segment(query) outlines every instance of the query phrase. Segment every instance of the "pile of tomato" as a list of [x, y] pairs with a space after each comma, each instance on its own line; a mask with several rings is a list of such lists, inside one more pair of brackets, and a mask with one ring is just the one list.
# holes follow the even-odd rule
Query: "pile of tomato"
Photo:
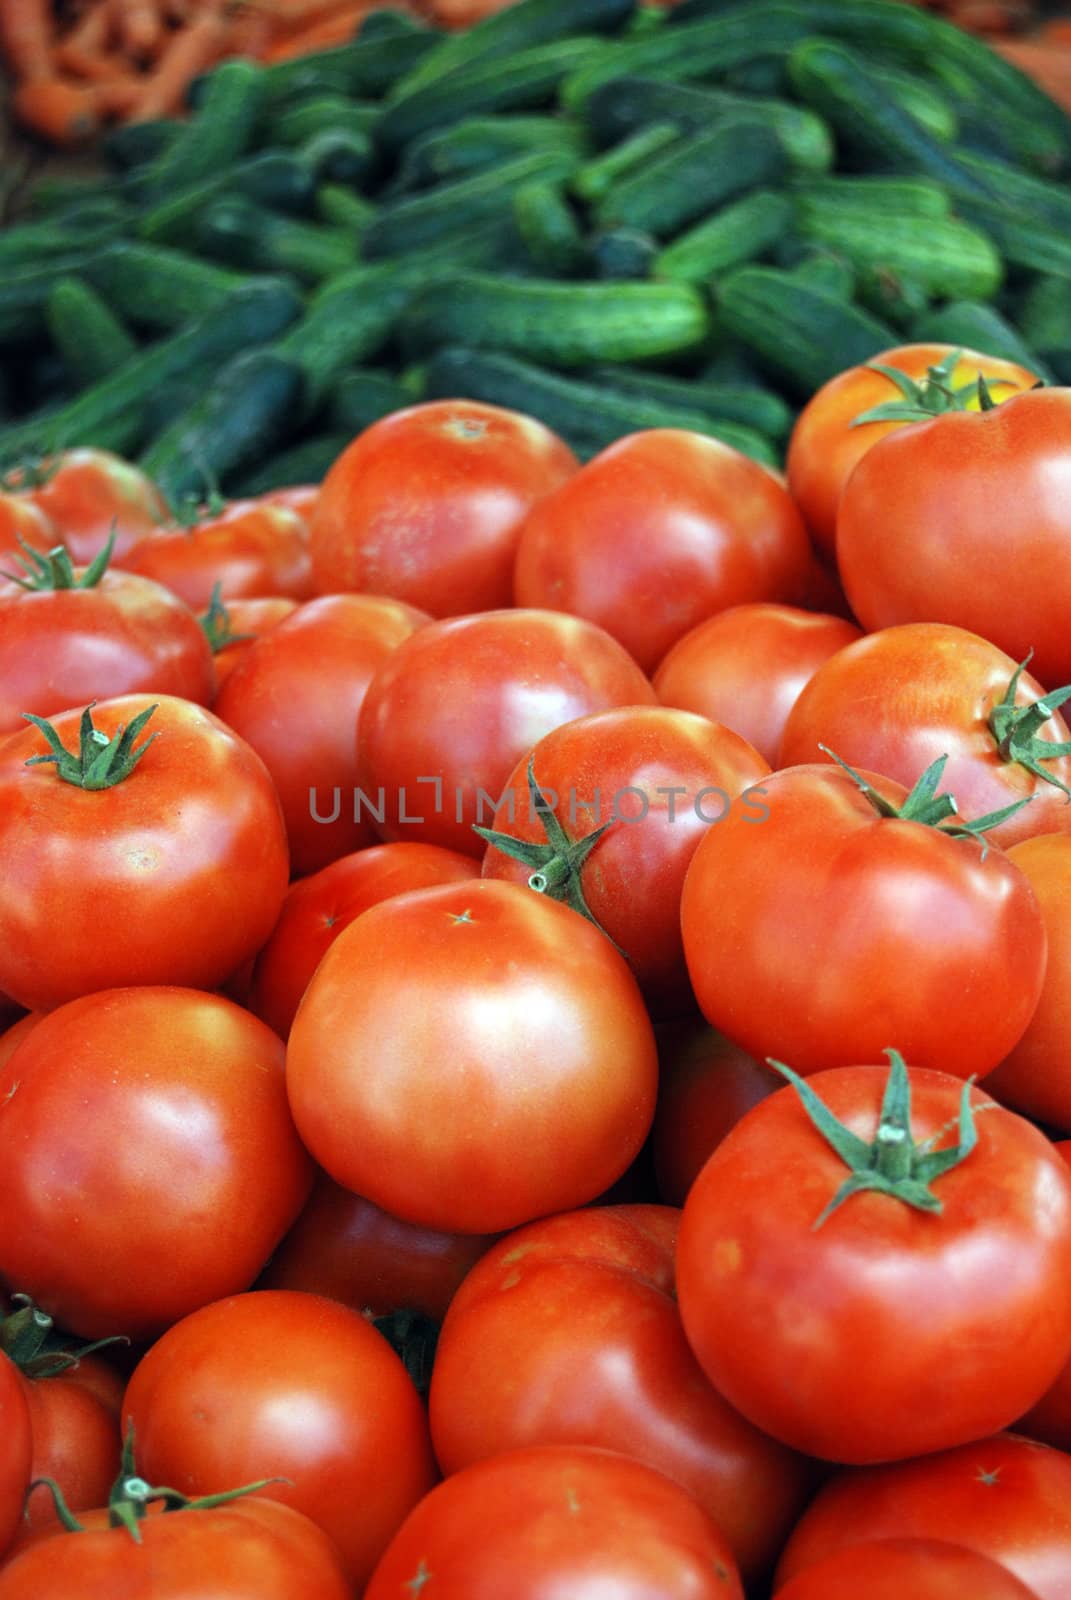
[[903, 346], [826, 384], [799, 416], [783, 476], [710, 438], [667, 429], [625, 437], [584, 465], [536, 419], [471, 401], [425, 403], [376, 422], [349, 445], [322, 483], [175, 515], [136, 467], [89, 448], [19, 469], [0, 501], [0, 1599], [142, 1594], [148, 1600], [628, 1600], [1067, 1600], [1071, 1595], [1071, 731], [1071, 390], [1041, 387], [1023, 367], [942, 346]]

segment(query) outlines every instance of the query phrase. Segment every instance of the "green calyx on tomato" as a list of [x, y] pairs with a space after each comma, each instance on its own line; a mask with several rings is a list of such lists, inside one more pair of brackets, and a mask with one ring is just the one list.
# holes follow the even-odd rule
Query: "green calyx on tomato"
[[571, 839], [534, 776], [534, 760], [530, 758], [527, 770], [530, 809], [533, 816], [538, 817], [546, 837], [546, 843], [525, 841], [503, 832], [474, 825], [474, 831], [496, 848], [532, 869], [528, 882], [528, 888], [564, 903], [583, 916], [603, 933], [620, 953], [625, 954], [592, 914], [584, 896], [581, 879], [582, 869], [592, 849], [613, 822], [613, 817], [582, 838]]
[[1053, 742], [1037, 738], [1037, 730], [1057, 709], [1071, 698], [1071, 685], [1065, 686], [1026, 706], [1016, 706], [1014, 702], [1020, 677], [1031, 659], [1029, 655], [1017, 667], [1001, 700], [993, 707], [988, 720], [988, 726], [997, 744], [1000, 757], [1006, 762], [1017, 762], [1034, 775], [1064, 791], [1071, 800], [1071, 787], [1042, 766], [1041, 762], [1071, 754], [1071, 741]]
[[948, 412], [969, 410], [971, 400], [976, 400], [980, 411], [991, 410], [996, 403], [993, 398], [991, 384], [1018, 390], [1010, 379], [986, 379], [982, 373], [966, 383], [953, 387], [952, 376], [963, 355], [963, 350], [953, 350], [939, 363], [929, 368], [925, 380], [919, 382], [898, 369], [875, 361], [866, 363], [867, 368], [888, 378], [904, 398], [871, 408], [854, 418], [850, 426], [854, 427], [873, 422], [902, 422], [925, 421]]
[[177, 501], [167, 501], [168, 523], [170, 527], [189, 531], [207, 519], [219, 517], [225, 511], [227, 503], [220, 491], [218, 484], [210, 474], [205, 472], [205, 493], [189, 493]]
[[19, 1293], [10, 1297], [19, 1308], [0, 1319], [0, 1350], [27, 1377], [35, 1380], [55, 1376], [78, 1364], [81, 1359], [107, 1346], [118, 1343], [130, 1343], [123, 1335], [112, 1335], [72, 1349], [52, 1343], [54, 1324], [52, 1317], [38, 1307], [28, 1295]]
[[213, 586], [208, 609], [197, 618], [207, 640], [214, 655], [233, 644], [253, 639], [256, 635], [232, 631], [230, 615], [222, 599], [222, 584], [218, 580]]
[[[940, 757], [924, 770], [900, 806], [879, 793], [864, 777], [821, 742], [818, 747], [848, 774], [882, 817], [904, 821], [911, 821], [936, 828], [952, 837], [978, 837], [1007, 820], [1031, 801], [1029, 796], [971, 821], [959, 819], [957, 802], [952, 794], [937, 791], [948, 758], [947, 754]], [[946, 825], [951, 817], [958, 818], [952, 825]]]
[[833, 1114], [808, 1082], [784, 1064], [768, 1057], [768, 1064], [792, 1083], [813, 1125], [849, 1169], [849, 1175], [813, 1224], [815, 1231], [851, 1196], [864, 1191], [880, 1192], [917, 1210], [938, 1214], [944, 1207], [930, 1187], [936, 1179], [964, 1162], [977, 1144], [977, 1132], [970, 1100], [973, 1078], [964, 1081], [958, 1119], [958, 1143], [941, 1151], [933, 1148], [945, 1129], [920, 1144], [915, 1142], [911, 1129], [911, 1091], [906, 1066], [899, 1052], [889, 1047], [886, 1051], [890, 1064], [876, 1135], [871, 1144], [854, 1133]]
[[52, 592], [60, 590], [90, 589], [98, 584], [106, 571], [114, 549], [115, 539], [115, 522], [106, 543], [91, 563], [77, 577], [68, 551], [64, 545], [58, 545], [44, 553], [35, 549], [20, 537], [18, 541], [24, 553], [16, 558], [23, 569], [22, 575], [5, 571], [0, 574], [28, 592]]
[[40, 730], [48, 742], [51, 751], [28, 758], [26, 765], [54, 763], [57, 775], [64, 781], [82, 789], [95, 791], [113, 787], [129, 776], [158, 734], [152, 733], [138, 746], [136, 741], [145, 724], [158, 708], [155, 704], [142, 711], [127, 725], [121, 724], [114, 735], [110, 737], [94, 727], [92, 719], [93, 702], [82, 713], [78, 754], [71, 753], [63, 744], [56, 730], [48, 720], [31, 713], [21, 713]]

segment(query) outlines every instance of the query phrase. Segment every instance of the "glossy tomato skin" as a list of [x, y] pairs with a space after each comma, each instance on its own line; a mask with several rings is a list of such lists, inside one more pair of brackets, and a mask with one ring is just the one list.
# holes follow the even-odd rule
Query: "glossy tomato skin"
[[286, 505], [268, 505], [251, 499], [232, 502], [219, 514], [208, 514], [190, 528], [159, 527], [124, 554], [121, 565], [164, 584], [195, 610], [202, 611], [210, 604], [214, 587], [219, 583], [222, 600], [280, 595], [300, 600], [312, 594], [308, 527], [303, 517]]
[[13, 564], [13, 558], [22, 553], [23, 543], [43, 553], [62, 542], [50, 519], [25, 493], [12, 493], [0, 491], [0, 560], [11, 570], [19, 570]]
[[211, 648], [196, 618], [186, 605], [159, 584], [117, 570], [106, 573], [93, 588], [32, 592], [0, 583], [0, 736], [25, 727], [23, 712], [49, 717], [72, 706], [132, 693], [166, 694], [209, 705], [216, 690]]
[[[1018, 665], [1002, 650], [969, 631], [948, 624], [920, 622], [883, 629], [850, 643], [822, 664], [800, 694], [787, 719], [776, 764], [787, 766], [822, 760], [821, 743], [850, 764], [879, 772], [909, 787], [931, 762], [947, 754], [941, 785], [956, 797], [960, 816], [971, 821], [1028, 798], [1029, 804], [986, 835], [1004, 849], [1031, 835], [1071, 831], [1071, 796], [1017, 762], [1003, 760], [988, 721], [995, 705], [1003, 699]], [[1057, 710], [1037, 730], [1038, 739], [1058, 745], [1071, 739], [1071, 731]], [[1022, 706], [1041, 700], [1046, 690], [1026, 671], [1019, 680], [1014, 704]], [[1071, 787], [1071, 754], [1044, 762], [1054, 779]]]
[[[978, 1145], [967, 1160], [936, 1179], [932, 1188], [944, 1208], [937, 1217], [876, 1191], [853, 1194], [816, 1228], [816, 1223], [849, 1174], [845, 1163], [815, 1129], [794, 1087], [787, 1086], [751, 1111], [718, 1147], [693, 1184], [685, 1203], [677, 1256], [678, 1293], [685, 1331], [708, 1378], [756, 1425], [805, 1453], [846, 1464], [892, 1460], [949, 1448], [1007, 1426], [1043, 1393], [1071, 1354], [1071, 1288], [1065, 1268], [1071, 1246], [1071, 1183], [1067, 1169], [1040, 1131], [973, 1089]], [[834, 1114], [868, 1144], [875, 1137], [888, 1068], [844, 1067], [812, 1078], [813, 1089]], [[945, 1073], [910, 1068], [913, 1137], [952, 1145], [963, 1085]]]
[[652, 1600], [652, 1596], [688, 1596], [690, 1600], [743, 1600], [743, 1589], [725, 1536], [682, 1488], [645, 1464], [612, 1452], [589, 1447], [544, 1445], [509, 1451], [452, 1475], [420, 1503], [391, 1542], [366, 1591], [365, 1600], [394, 1600], [419, 1590], [432, 1574], [442, 1600], [543, 1600], [594, 1600], [610, 1594], [617, 1600]]
[[1066, 1600], [1071, 1590], [1071, 1456], [1015, 1435], [1001, 1434], [958, 1448], [904, 1462], [837, 1473], [820, 1489], [788, 1542], [776, 1572], [775, 1593], [792, 1578], [837, 1551], [882, 1538], [940, 1539], [964, 1546], [1005, 1567], [1040, 1600]]
[[43, 1019], [10, 1059], [0, 1076], [0, 1136], [9, 1154], [0, 1171], [0, 1277], [21, 1287], [68, 1332], [89, 1339], [119, 1334], [147, 1338], [207, 1301], [248, 1287], [307, 1199], [314, 1173], [286, 1106], [283, 1044], [257, 1019], [218, 996], [176, 987], [109, 990], [72, 1002]]
[[936, 1539], [886, 1539], [850, 1546], [796, 1575], [777, 1595], [777, 1600], [856, 1600], [865, 1593], [867, 1600], [901, 1600], [908, 1594], [915, 1600], [1010, 1600], [1032, 1600], [1033, 1593], [1005, 1567], [965, 1547]]
[[71, 1595], [152, 1596], [152, 1600], [275, 1600], [350, 1600], [354, 1592], [332, 1541], [308, 1518], [273, 1500], [246, 1498], [215, 1508], [162, 1515], [151, 1512], [140, 1526], [141, 1540], [137, 1543], [125, 1528], [109, 1528], [107, 1511], [99, 1510], [79, 1516], [83, 1534], [60, 1532], [26, 1549], [0, 1570], [0, 1598], [11, 1600], [30, 1593], [42, 1600], [70, 1600]]
[[580, 716], [617, 706], [654, 704], [654, 690], [634, 661], [604, 630], [580, 619], [547, 611], [516, 608], [440, 620], [420, 630], [385, 661], [373, 679], [361, 708], [357, 737], [359, 783], [369, 805], [378, 807], [383, 819], [375, 824], [383, 838], [424, 841], [482, 857], [485, 843], [471, 830], [474, 823], [489, 825], [500, 793], [516, 763], [545, 733]]
[[4, 1553], [17, 1529], [27, 1489], [31, 1479], [32, 1443], [30, 1416], [18, 1370], [5, 1354], [0, 1353], [0, 1436], [3, 1440], [3, 1447], [0, 1451], [0, 1557]]
[[359, 1314], [327, 1298], [284, 1290], [234, 1296], [207, 1306], [172, 1326], [141, 1360], [130, 1379], [123, 1405], [124, 1426], [134, 1425], [140, 1472], [152, 1482], [165, 1482], [192, 1496], [218, 1492], [226, 1486], [276, 1476], [289, 1479], [263, 1492], [313, 1519], [336, 1543], [352, 1583], [359, 1593], [381, 1552], [409, 1511], [437, 1480], [426, 1416], [410, 1377], [384, 1338]]
[[1064, 1134], [1071, 1134], [1071, 881], [1071, 836], [1054, 834], [1030, 839], [1012, 847], [1009, 857], [1029, 879], [1040, 907], [1047, 934], [1048, 958], [1044, 983], [1038, 1004], [1023, 1036], [992, 1075], [986, 1089], [1009, 1107]]
[[43, 1014], [30, 1012], [23, 1015], [15, 1022], [9, 1025], [0, 1036], [0, 1067], [2, 1067], [27, 1034], [37, 1025]]
[[297, 609], [299, 602], [284, 596], [265, 596], [246, 599], [231, 600], [226, 607], [233, 641], [216, 651], [214, 657], [217, 695], [223, 683], [243, 657], [245, 650], [258, 638], [266, 634]]
[[867, 631], [915, 621], [945, 621], [982, 635], [1020, 662], [1033, 650], [1030, 669], [1042, 683], [1058, 686], [1071, 680], [1071, 632], [1066, 625], [1066, 597], [1071, 591], [1071, 514], [1066, 497], [1051, 486], [1061, 482], [1071, 441], [1071, 389], [1053, 388], [1018, 394], [984, 414], [953, 413], [891, 433], [862, 459], [844, 488], [837, 521], [837, 562], [851, 607]]
[[521, 523], [533, 504], [573, 476], [580, 466], [574, 454], [556, 434], [530, 416], [481, 402], [461, 399], [432, 401], [395, 412], [366, 428], [344, 451], [325, 477], [312, 521], [312, 560], [318, 592], [354, 591], [392, 596], [440, 618], [499, 608], [511, 604], [513, 563]]
[[652, 671], [678, 639], [711, 614], [751, 600], [796, 601], [802, 593], [810, 567], [810, 549], [801, 518], [777, 475], [720, 441], [683, 430], [656, 429], [625, 436], [587, 463], [572, 479], [533, 508], [520, 532], [513, 593], [518, 606], [547, 607], [590, 619], [619, 641], [646, 672]]
[[[1024, 876], [1004, 853], [975, 839], [955, 838], [925, 824], [882, 818], [848, 774], [831, 765], [785, 768], [765, 780], [767, 817], [754, 823], [735, 810], [707, 834], [696, 850], [683, 887], [682, 918], [685, 952], [696, 997], [708, 1021], [758, 1059], [772, 1055], [804, 1074], [854, 1062], [880, 1060], [884, 1049], [895, 1046], [909, 1063], [979, 1078], [994, 1067], [1021, 1037], [1038, 1002], [1045, 970], [1046, 938], [1037, 900]], [[883, 797], [902, 804], [904, 788], [871, 772], [861, 774]]]
[[[844, 485], [859, 460], [884, 436], [905, 425], [894, 420], [853, 425], [856, 416], [900, 397], [893, 382], [867, 364], [846, 369], [821, 387], [799, 414], [790, 439], [786, 461], [788, 487], [818, 548], [828, 559], [834, 557], [837, 509]], [[980, 372], [991, 382], [994, 399], [1002, 402], [1013, 393], [1033, 387], [1038, 376], [1016, 364], [964, 349], [951, 379], [955, 387], [975, 381]], [[896, 369], [919, 382], [925, 379], [927, 371], [953, 353], [953, 345], [917, 343], [895, 346], [875, 356], [873, 361]]]
[[397, 894], [442, 883], [469, 881], [479, 875], [479, 866], [472, 856], [426, 844], [399, 842], [364, 848], [340, 859], [290, 886], [276, 925], [257, 956], [252, 981], [251, 1008], [283, 1038], [288, 1036], [299, 1002], [323, 954], [348, 925], [369, 907]]
[[168, 515], [167, 505], [153, 483], [138, 467], [111, 452], [89, 446], [63, 451], [54, 461], [46, 464], [47, 481], [28, 492], [33, 501], [50, 520], [75, 565], [88, 565], [106, 544], [114, 531], [114, 558], [120, 561], [135, 544], [162, 524]]
[[625, 1171], [645, 1140], [653, 1113], [657, 1066], [653, 1033], [635, 979], [604, 936], [565, 907], [510, 884], [483, 880], [420, 890], [379, 903], [354, 921], [326, 952], [298, 1009], [287, 1049], [288, 1088], [297, 1126], [314, 1158], [339, 1182], [404, 1220], [447, 1232], [492, 1233], [594, 1199]]
[[613, 1449], [653, 1466], [686, 1488], [726, 1536], [745, 1581], [757, 1580], [771, 1568], [811, 1489], [807, 1464], [743, 1420], [703, 1378], [682, 1331], [674, 1293], [674, 1252], [680, 1216], [673, 1208], [641, 1204], [593, 1208], [556, 1215], [511, 1232], [476, 1263], [452, 1300], [437, 1346], [429, 1400], [432, 1434], [438, 1461], [447, 1475], [500, 1452], [535, 1444], [584, 1444]]
[[[733, 803], [747, 804], [751, 790], [759, 793], [769, 765], [743, 737], [702, 717], [662, 707], [641, 706], [615, 709], [578, 718], [548, 733], [520, 760], [508, 779], [491, 827], [527, 843], [544, 843], [547, 832], [529, 793], [528, 765], [569, 838], [575, 840], [606, 827], [580, 871], [580, 883], [592, 918], [622, 950], [654, 1014], [672, 1014], [686, 1008], [691, 996], [680, 935], [680, 898], [685, 872], [701, 837]], [[481, 875], [526, 886], [534, 869], [489, 842]]]
[[271, 774], [285, 817], [293, 873], [300, 875], [315, 872], [337, 858], [374, 842], [375, 832], [366, 815], [356, 819], [357, 755], [353, 733], [370, 680], [389, 655], [428, 619], [425, 614], [401, 602], [378, 596], [333, 595], [309, 602], [250, 647], [221, 690], [215, 704], [216, 713], [258, 752]]
[[[1071, 1359], [1035, 1406], [1015, 1423], [1015, 1431], [1044, 1442], [1064, 1451], [1071, 1451]], [[1054, 1147], [1061, 1158], [1071, 1168], [1071, 1139], [1056, 1142]]]
[[[119, 1419], [124, 1383], [118, 1372], [91, 1354], [55, 1375], [35, 1378], [22, 1374], [23, 1390], [29, 1411], [33, 1446], [30, 1479], [50, 1478], [57, 1482], [70, 1509], [76, 1513], [104, 1504], [119, 1470], [121, 1450]], [[53, 1499], [49, 1493], [37, 1492], [27, 1498], [14, 1548], [21, 1548], [26, 1535], [39, 1529], [60, 1527]]]
[[[160, 733], [128, 776], [109, 790], [87, 791], [58, 778], [52, 765], [25, 765], [48, 749], [42, 733], [30, 726], [0, 744], [0, 828], [6, 864], [0, 898], [0, 985], [30, 1009], [47, 1009], [82, 994], [131, 983], [181, 983], [208, 988], [225, 980], [267, 938], [284, 898], [288, 871], [285, 832], [274, 787], [260, 757], [209, 711], [176, 697], [129, 695], [102, 702], [93, 709], [94, 726], [109, 736], [152, 704], [158, 707], [144, 733]], [[77, 751], [81, 712], [59, 714], [52, 722], [67, 750]]]
[[361, 1312], [379, 1317], [398, 1310], [415, 1311], [439, 1323], [462, 1279], [497, 1236], [447, 1233], [406, 1223], [320, 1174], [306, 1205], [258, 1281], [257, 1288], [297, 1290], [327, 1296]]
[[270, 491], [257, 497], [261, 503], [271, 505], [282, 505], [298, 513], [308, 525], [311, 521], [320, 493], [320, 484], [305, 484], [285, 487]]
[[859, 629], [844, 618], [771, 603], [735, 606], [706, 620], [681, 638], [663, 659], [652, 679], [661, 704], [691, 711], [732, 728], [750, 742], [772, 766], [776, 763], [785, 720], [804, 685], [825, 660], [861, 635]]

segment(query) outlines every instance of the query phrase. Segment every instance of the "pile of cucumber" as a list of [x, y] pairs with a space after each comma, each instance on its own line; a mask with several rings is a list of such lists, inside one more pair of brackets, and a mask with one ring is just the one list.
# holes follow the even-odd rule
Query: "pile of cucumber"
[[383, 414], [423, 398], [470, 396], [539, 416], [587, 458], [623, 433], [656, 426], [697, 429], [777, 465], [797, 407], [832, 373], [909, 338], [969, 345], [1025, 362], [1056, 381], [1071, 381], [1071, 120], [1033, 84], [978, 41], [929, 13], [888, 0], [687, 0], [668, 11], [621, 0], [523, 0], [465, 33], [445, 35], [401, 12], [374, 12], [351, 45], [266, 67], [229, 60], [193, 85], [191, 118], [127, 125], [106, 137], [109, 177], [39, 184], [27, 216], [0, 235], [0, 467], [63, 446], [93, 443], [139, 460], [173, 497], [199, 493], [210, 482], [234, 494], [317, 479], [354, 434]]

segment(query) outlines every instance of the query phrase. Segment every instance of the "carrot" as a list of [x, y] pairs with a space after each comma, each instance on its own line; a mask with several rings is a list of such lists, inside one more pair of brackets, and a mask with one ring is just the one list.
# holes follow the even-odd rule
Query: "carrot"
[[993, 48], [1006, 59], [1036, 81], [1041, 88], [1058, 104], [1071, 114], [1071, 51], [1053, 48], [1051, 44], [1017, 40], [1011, 41], [993, 40]]
[[228, 56], [242, 56], [256, 60], [260, 60], [273, 43], [274, 27], [271, 15], [265, 10], [255, 6], [248, 6], [241, 10], [233, 20], [225, 51]]
[[1046, 23], [1041, 30], [1039, 37], [1044, 43], [1063, 48], [1071, 45], [1071, 21], [1056, 19]]
[[101, 76], [101, 60], [108, 44], [109, 22], [107, 7], [101, 3], [89, 7], [73, 27], [57, 41], [54, 51], [54, 62], [66, 72], [80, 77], [93, 78]]
[[33, 77], [28, 79], [16, 88], [11, 105], [16, 119], [35, 134], [56, 145], [69, 146], [86, 141], [98, 130], [99, 118], [94, 87], [58, 78]]
[[50, 0], [0, 0], [0, 53], [5, 56], [16, 78], [24, 80], [50, 80], [55, 77], [51, 59], [54, 31]]
[[145, 77], [129, 70], [124, 70], [114, 70], [110, 77], [95, 84], [97, 110], [103, 119], [127, 120], [144, 91]]
[[269, 63], [280, 61], [346, 43], [354, 36], [372, 6], [368, 3], [345, 4], [332, 15], [305, 29], [287, 36], [268, 50], [263, 59]]
[[164, 32], [164, 25], [158, 0], [112, 0], [112, 10], [117, 22], [117, 30], [127, 53], [136, 61], [143, 61], [154, 55], [161, 44]]
[[192, 78], [212, 64], [222, 52], [227, 41], [229, 25], [220, 8], [213, 5], [197, 14], [182, 31], [175, 33], [161, 54], [152, 71], [144, 79], [142, 93], [130, 111], [129, 121], [154, 119], [172, 114], [182, 109], [186, 89]]

